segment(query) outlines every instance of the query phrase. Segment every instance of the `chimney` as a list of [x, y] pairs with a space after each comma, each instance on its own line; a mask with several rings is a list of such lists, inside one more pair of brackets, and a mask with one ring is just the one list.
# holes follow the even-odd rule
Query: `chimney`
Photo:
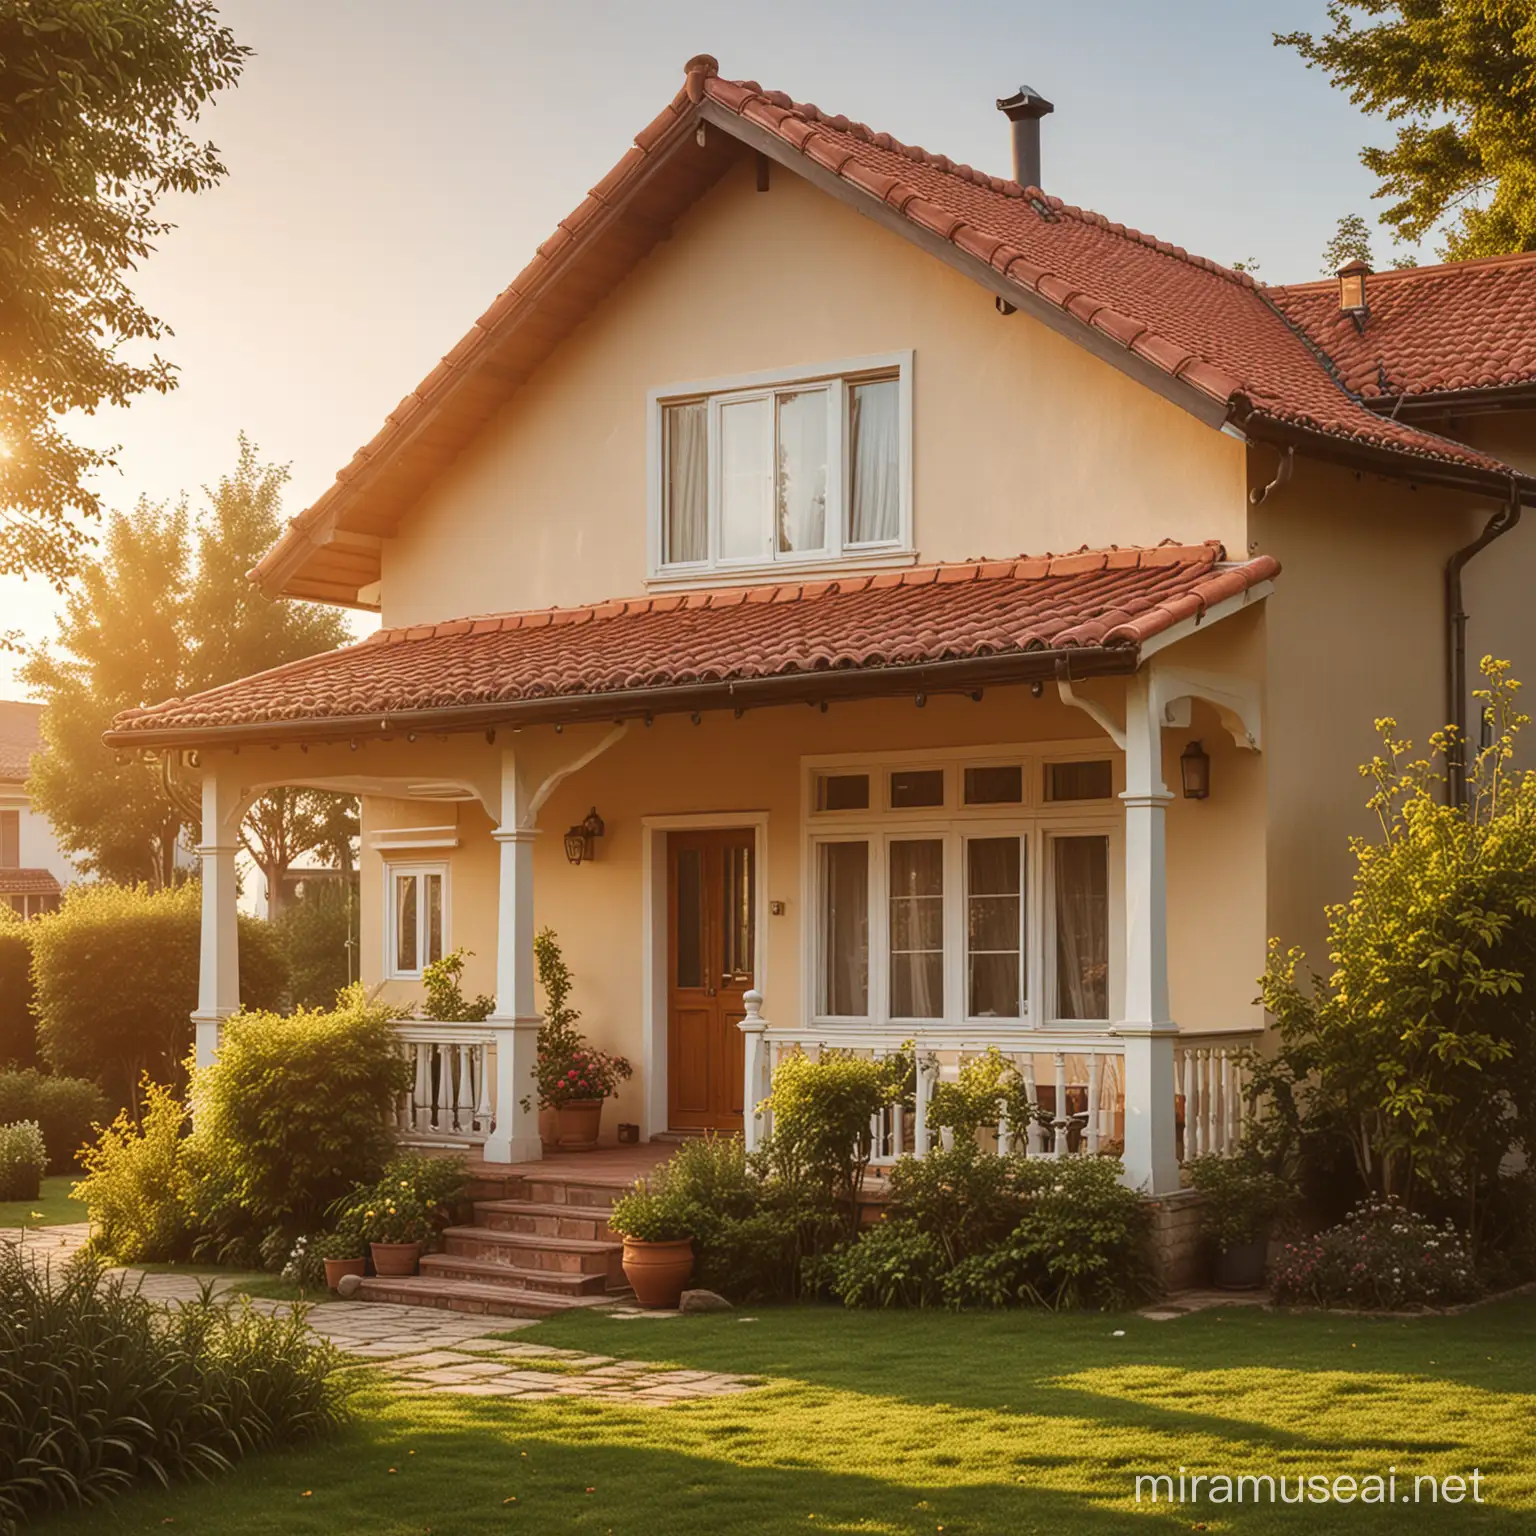
[[1040, 187], [1041, 180], [1040, 118], [1054, 111], [1054, 105], [1027, 86], [1021, 86], [1013, 96], [997, 100], [996, 107], [1010, 119], [1012, 135], [1013, 178], [1022, 187]]
[[1344, 262], [1336, 270], [1339, 288], [1339, 307], [1342, 312], [1351, 314], [1360, 326], [1368, 312], [1367, 289], [1367, 278], [1373, 274], [1369, 263], [1357, 257]]

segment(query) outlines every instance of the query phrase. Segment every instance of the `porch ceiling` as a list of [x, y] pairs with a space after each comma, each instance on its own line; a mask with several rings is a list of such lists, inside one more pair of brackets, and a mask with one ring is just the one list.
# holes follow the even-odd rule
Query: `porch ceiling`
[[1220, 605], [1261, 597], [1280, 568], [1271, 556], [1225, 565], [1219, 544], [1080, 552], [1076, 555], [937, 566], [818, 582], [701, 591], [388, 630], [359, 645], [319, 655], [197, 695], [120, 715], [105, 740], [113, 746], [149, 747], [340, 739], [417, 731], [468, 731], [506, 723], [549, 723], [965, 689], [1035, 680], [1134, 672], [1144, 643], [1186, 621], [1199, 622]]

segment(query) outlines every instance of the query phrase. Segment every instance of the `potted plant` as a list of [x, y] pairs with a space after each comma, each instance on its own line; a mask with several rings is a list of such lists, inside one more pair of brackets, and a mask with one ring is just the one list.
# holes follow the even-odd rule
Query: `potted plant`
[[538, 978], [545, 995], [545, 1009], [538, 1037], [538, 1072], [541, 1138], [546, 1150], [583, 1151], [597, 1147], [603, 1101], [617, 1092], [619, 1082], [631, 1078], [633, 1068], [627, 1059], [592, 1049], [575, 1025], [581, 1014], [569, 1004], [573, 981], [554, 931], [545, 927], [535, 937], [535, 955]]
[[367, 1262], [363, 1237], [356, 1223], [344, 1223], [342, 1227], [317, 1239], [315, 1246], [324, 1265], [326, 1287], [331, 1291], [337, 1291], [341, 1280], [348, 1275], [365, 1276]]
[[415, 1275], [423, 1245], [432, 1234], [434, 1208], [425, 1201], [409, 1179], [382, 1182], [372, 1190], [360, 1213], [361, 1234], [367, 1243], [375, 1274], [381, 1277], [402, 1277]]
[[1291, 1187], [1250, 1151], [1233, 1156], [1206, 1154], [1188, 1163], [1191, 1185], [1205, 1198], [1200, 1214], [1205, 1235], [1215, 1252], [1214, 1283], [1221, 1289], [1247, 1290], [1260, 1288], [1264, 1284], [1269, 1239], [1275, 1226], [1291, 1209], [1293, 1198]]
[[676, 1308], [694, 1267], [692, 1212], [689, 1203], [661, 1184], [651, 1189], [642, 1181], [615, 1203], [608, 1225], [623, 1237], [623, 1270], [641, 1306], [649, 1308]]

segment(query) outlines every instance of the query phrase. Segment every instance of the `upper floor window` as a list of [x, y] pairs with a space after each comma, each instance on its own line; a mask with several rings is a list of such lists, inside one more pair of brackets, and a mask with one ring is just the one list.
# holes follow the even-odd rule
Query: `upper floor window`
[[660, 577], [812, 566], [853, 558], [865, 563], [904, 558], [911, 550], [910, 477], [910, 353], [661, 391], [652, 395], [653, 471], [651, 576]]

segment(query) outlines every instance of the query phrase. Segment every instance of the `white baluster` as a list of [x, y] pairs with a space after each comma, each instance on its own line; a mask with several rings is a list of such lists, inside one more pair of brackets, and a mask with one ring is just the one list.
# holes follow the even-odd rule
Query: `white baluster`
[[457, 1047], [458, 1067], [458, 1090], [455, 1106], [455, 1129], [462, 1132], [472, 1131], [473, 1124], [474, 1095], [471, 1062], [471, 1047], [462, 1043]]
[[415, 1056], [416, 1075], [413, 1120], [413, 1130], [419, 1133], [432, 1124], [431, 1103], [431, 1047], [428, 1042], [418, 1041], [412, 1045]]
[[1098, 1052], [1090, 1052], [1088, 1059], [1088, 1113], [1086, 1135], [1086, 1149], [1089, 1155], [1097, 1155], [1100, 1147], [1101, 1127], [1101, 1062]]
[[492, 1125], [493, 1107], [491, 1100], [491, 1076], [488, 1070], [488, 1044], [482, 1040], [473, 1047], [473, 1056], [477, 1087], [476, 1104], [476, 1129], [483, 1136], [489, 1134]]
[[[1008, 1156], [1012, 1147], [1012, 1127], [1005, 1110], [1000, 1116], [997, 1128], [997, 1151], [1000, 1156]], [[1015, 1058], [1009, 1057], [1011, 1063]]]
[[929, 1060], [920, 1050], [915, 1053], [916, 1066], [914, 1144], [914, 1152], [917, 1157], [925, 1157], [930, 1149], [929, 1129], [927, 1121], [927, 1104], [929, 1093]]
[[1055, 1083], [1055, 1107], [1054, 1114], [1052, 1156], [1059, 1157], [1066, 1155], [1068, 1149], [1067, 1132], [1069, 1123], [1066, 1111], [1066, 1062], [1064, 1053], [1058, 1050], [1054, 1053]]
[[1025, 1057], [1023, 1073], [1027, 1098], [1031, 1108], [1031, 1113], [1025, 1136], [1027, 1155], [1041, 1155], [1044, 1150], [1044, 1131], [1038, 1117], [1038, 1093], [1033, 1054]]
[[[395, 1112], [396, 1130], [401, 1133], [407, 1133], [411, 1128], [411, 1088], [405, 1087], [396, 1097]], [[412, 1049], [408, 1042], [401, 1041], [396, 1044], [400, 1054], [408, 1063], [412, 1060]]]
[[1203, 1096], [1204, 1102], [1205, 1134], [1204, 1140], [1205, 1150], [1212, 1152], [1219, 1150], [1216, 1145], [1217, 1107], [1216, 1079], [1217, 1065], [1214, 1052], [1208, 1048], [1202, 1052], [1204, 1064], [1206, 1090]]

